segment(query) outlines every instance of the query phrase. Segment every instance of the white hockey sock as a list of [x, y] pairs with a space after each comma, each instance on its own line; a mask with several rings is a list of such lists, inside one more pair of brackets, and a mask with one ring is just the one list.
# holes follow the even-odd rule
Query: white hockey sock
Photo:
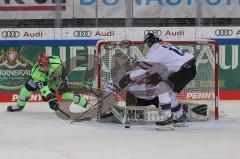
[[176, 97], [176, 93], [175, 93], [171, 90], [170, 92], [169, 90], [169, 94], [171, 101], [171, 108], [173, 108], [177, 106], [180, 102], [179, 101]]
[[170, 116], [171, 118], [171, 100], [168, 92], [164, 93], [159, 95], [158, 96], [160, 103], [160, 107], [158, 108], [161, 108], [160, 112], [159, 116], [160, 114], [160, 118], [161, 120], [165, 120], [169, 118]]
[[176, 93], [175, 93], [172, 91], [169, 92], [169, 93], [171, 100], [171, 109], [174, 116], [174, 120], [175, 120], [181, 117], [183, 113], [182, 104], [181, 105], [179, 101], [176, 97]]

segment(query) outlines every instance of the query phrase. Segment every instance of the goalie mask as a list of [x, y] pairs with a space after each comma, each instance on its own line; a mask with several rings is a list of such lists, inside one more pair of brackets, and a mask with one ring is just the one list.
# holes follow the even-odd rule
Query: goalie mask
[[161, 41], [161, 40], [152, 33], [147, 33], [149, 34], [145, 35], [144, 40], [144, 44], [148, 46], [149, 48], [154, 44]]

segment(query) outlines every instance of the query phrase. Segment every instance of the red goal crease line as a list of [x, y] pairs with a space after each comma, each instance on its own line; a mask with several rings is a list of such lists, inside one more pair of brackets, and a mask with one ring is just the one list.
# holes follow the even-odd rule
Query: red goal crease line
[[[55, 6], [3, 6], [5, 7], [1, 6], [0, 7], [0, 11], [53, 11], [57, 10], [57, 7]], [[66, 6], [60, 6], [60, 8], [58, 9], [62, 10], [66, 10]]]

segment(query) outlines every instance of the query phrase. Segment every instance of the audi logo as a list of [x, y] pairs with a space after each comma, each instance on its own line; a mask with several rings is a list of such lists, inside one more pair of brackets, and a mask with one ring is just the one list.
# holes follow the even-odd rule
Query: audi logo
[[232, 36], [233, 34], [233, 30], [229, 29], [219, 29], [215, 30], [215, 35], [218, 36]]
[[162, 35], [162, 31], [160, 30], [145, 30], [144, 33], [144, 35], [147, 35], [148, 33], [152, 33], [157, 36], [161, 36]]
[[1, 34], [3, 38], [16, 38], [20, 36], [20, 32], [18, 31], [3, 31]]
[[89, 37], [93, 34], [92, 33], [91, 31], [74, 31], [73, 35], [75, 36], [73, 37]]

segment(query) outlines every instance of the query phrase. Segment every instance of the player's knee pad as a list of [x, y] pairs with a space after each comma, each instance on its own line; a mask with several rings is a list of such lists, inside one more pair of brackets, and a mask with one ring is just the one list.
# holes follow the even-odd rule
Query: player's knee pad
[[33, 92], [37, 90], [38, 88], [37, 84], [30, 78], [25, 84], [25, 88], [29, 91]]

